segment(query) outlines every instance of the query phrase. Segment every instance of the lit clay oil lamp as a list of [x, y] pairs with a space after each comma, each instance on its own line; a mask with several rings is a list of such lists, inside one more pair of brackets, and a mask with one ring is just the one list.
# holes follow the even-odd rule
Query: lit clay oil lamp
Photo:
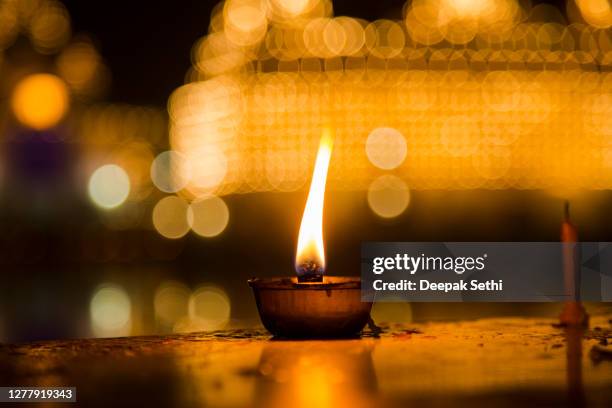
[[296, 256], [296, 277], [273, 278], [267, 279], [254, 278], [248, 281], [254, 293], [261, 320], [266, 329], [278, 337], [300, 338], [345, 337], [357, 336], [369, 321], [372, 302], [361, 302], [361, 283], [360, 278], [325, 276], [325, 260], [322, 229], [323, 206], [326, 181], [333, 143], [331, 135], [327, 131], [321, 139], [308, 197], [300, 228]]

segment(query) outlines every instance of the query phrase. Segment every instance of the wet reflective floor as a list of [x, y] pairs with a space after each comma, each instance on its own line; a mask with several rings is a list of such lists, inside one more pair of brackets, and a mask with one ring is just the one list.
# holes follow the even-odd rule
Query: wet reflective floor
[[76, 386], [79, 405], [100, 406], [252, 407], [323, 407], [418, 406], [426, 404], [462, 406], [515, 406], [519, 404], [546, 406], [612, 406], [612, 332], [612, 316], [598, 316], [591, 319], [591, 328], [586, 330], [555, 327], [552, 319], [492, 319], [447, 323], [388, 325], [379, 337], [366, 333], [361, 339], [292, 341], [273, 339], [263, 330], [240, 330], [182, 335], [43, 342], [0, 346], [0, 384], [5, 385], [54, 386]]

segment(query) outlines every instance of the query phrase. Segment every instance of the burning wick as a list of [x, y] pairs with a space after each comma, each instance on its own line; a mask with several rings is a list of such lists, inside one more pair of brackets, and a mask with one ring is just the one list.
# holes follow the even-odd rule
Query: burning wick
[[578, 247], [578, 236], [576, 228], [570, 221], [569, 206], [569, 202], [565, 201], [564, 218], [561, 229], [561, 241], [563, 244], [563, 265], [564, 283], [566, 291], [571, 295], [572, 300], [566, 302], [560, 316], [560, 321], [562, 325], [569, 326], [588, 326], [588, 316], [580, 301], [581, 274], [580, 269]]
[[325, 269], [325, 260], [322, 228], [323, 224], [323, 206], [326, 181], [333, 143], [333, 138], [330, 130], [326, 129], [321, 139], [307, 201], [301, 222], [296, 255], [295, 267], [298, 277], [298, 282], [322, 282]]
[[311, 261], [307, 261], [295, 267], [298, 275], [298, 282], [320, 282], [323, 280], [324, 268], [319, 265], [315, 262]]

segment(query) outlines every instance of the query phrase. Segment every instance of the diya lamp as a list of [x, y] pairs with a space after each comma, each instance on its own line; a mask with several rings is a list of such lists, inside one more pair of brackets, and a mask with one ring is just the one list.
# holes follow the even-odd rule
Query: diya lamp
[[295, 262], [296, 276], [264, 279], [252, 278], [248, 282], [253, 291], [261, 320], [265, 328], [273, 334], [280, 337], [319, 338], [348, 337], [358, 335], [369, 320], [372, 302], [361, 302], [361, 280], [357, 277], [347, 277], [329, 276], [325, 274], [325, 258], [322, 228], [323, 218], [323, 207], [326, 181], [333, 145], [333, 139], [330, 131], [326, 129], [320, 143], [308, 196], [300, 227]]

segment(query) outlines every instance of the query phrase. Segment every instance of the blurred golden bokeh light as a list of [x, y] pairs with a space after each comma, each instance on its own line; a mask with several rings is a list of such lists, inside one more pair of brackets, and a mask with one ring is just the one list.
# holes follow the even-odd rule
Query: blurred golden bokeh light
[[294, 18], [300, 15], [305, 14], [312, 10], [321, 1], [317, 0], [270, 0], [269, 3], [271, 7], [271, 11], [277, 19], [285, 19]]
[[[214, 11], [208, 34], [194, 45], [193, 69], [187, 84], [174, 91], [168, 103], [171, 149], [186, 158], [175, 172], [186, 182], [183, 193], [192, 198], [267, 191], [296, 191], [306, 186], [322, 128], [333, 126], [337, 137], [328, 183], [331, 189], [367, 191], [380, 170], [390, 170], [411, 189], [547, 189], [564, 187], [596, 189], [612, 188], [612, 171], [605, 154], [611, 121], [608, 97], [612, 88], [612, 41], [609, 33], [565, 17], [554, 6], [505, 0], [415, 0], [405, 5], [403, 20], [382, 19], [369, 22], [348, 17], [335, 17], [328, 1], [235, 0]], [[237, 41], [229, 31], [235, 30], [254, 41]], [[594, 10], [608, 10], [596, 0], [588, 5]], [[572, 162], [572, 170], [556, 164]], [[248, 23], [244, 21], [246, 14], [255, 18]]]
[[197, 234], [204, 237], [213, 237], [222, 233], [228, 224], [229, 220], [229, 209], [223, 200], [216, 196], [205, 196], [191, 203], [189, 207], [188, 216], [189, 224], [192, 230]]
[[612, 26], [612, 7], [609, 0], [576, 0], [576, 3], [585, 21], [592, 26], [601, 29], [606, 29]]
[[99, 337], [116, 337], [129, 335], [131, 331], [132, 320], [131, 316], [132, 310], [131, 301], [127, 292], [120, 286], [113, 284], [103, 284], [98, 287], [91, 298], [90, 305], [90, 309], [91, 329], [94, 336]]
[[412, 323], [413, 317], [412, 305], [404, 300], [406, 299], [397, 299], [397, 302], [392, 302], [388, 301], [382, 302], [375, 302], [372, 308], [371, 316], [374, 321], [378, 323]]
[[54, 75], [48, 74], [34, 74], [24, 78], [16, 85], [12, 95], [11, 104], [14, 113], [17, 119], [23, 124], [34, 129], [41, 130], [55, 126], [65, 115], [69, 106], [69, 96], [67, 88], [65, 84], [61, 79]]
[[70, 25], [70, 19], [67, 11], [63, 5], [56, 1], [39, 2], [43, 3], [32, 17], [30, 21], [30, 36], [34, 46], [38, 51], [44, 54], [57, 52], [69, 39], [71, 34]]
[[391, 218], [396, 217], [403, 213], [409, 205], [410, 199], [410, 193], [404, 181], [396, 176], [390, 175], [384, 175], [375, 179], [371, 184], [368, 190], [367, 197], [368, 204], [373, 212], [377, 215], [384, 218]]
[[130, 183], [130, 189], [129, 198], [136, 201], [145, 199], [151, 192], [152, 188], [149, 176], [149, 172], [153, 159], [153, 155], [150, 145], [144, 141], [131, 141], [125, 143], [120, 147], [111, 152], [113, 158], [113, 162], [125, 170], [129, 177]]
[[195, 290], [189, 298], [188, 313], [188, 317], [178, 323], [174, 331], [217, 330], [224, 328], [228, 324], [231, 313], [231, 305], [230, 300], [224, 290], [218, 287], [209, 285], [203, 285]]
[[0, 5], [0, 49], [11, 46], [20, 34], [27, 36], [36, 53], [48, 55], [58, 52], [66, 43], [71, 35], [71, 27], [70, 18], [65, 7], [60, 1], [54, 0], [1, 0]]
[[151, 166], [150, 175], [153, 182], [156, 187], [163, 192], [170, 193], [175, 193], [183, 189], [189, 181], [190, 171], [185, 167], [186, 165], [184, 157], [181, 153], [173, 151], [166, 151], [159, 154], [154, 160]]
[[267, 8], [266, 0], [227, 0], [224, 6], [224, 21], [225, 23], [224, 30], [229, 40], [238, 46], [248, 46], [253, 45], [261, 41], [265, 35], [267, 30]]
[[167, 196], [158, 201], [153, 210], [152, 217], [153, 224], [158, 233], [167, 238], [171, 239], [175, 239], [183, 237], [189, 231], [190, 227], [188, 220], [188, 211], [189, 207], [187, 202], [181, 198], [176, 196]]
[[374, 129], [368, 136], [366, 142], [366, 153], [371, 163], [380, 169], [390, 170], [400, 166], [406, 157], [407, 151], [406, 141], [403, 135], [395, 129], [383, 127]]
[[189, 299], [191, 292], [187, 286], [177, 281], [165, 281], [160, 284], [155, 293], [154, 298], [154, 307], [156, 319], [163, 324], [172, 327], [180, 319], [188, 315], [188, 309]]
[[98, 206], [104, 209], [112, 209], [118, 207], [127, 199], [130, 192], [130, 180], [124, 169], [115, 164], [108, 164], [100, 167], [93, 172], [89, 180], [88, 189], [89, 195], [92, 201]]
[[92, 43], [87, 38], [79, 38], [64, 49], [58, 57], [56, 63], [58, 68], [58, 72], [70, 87], [73, 92], [82, 95], [88, 95], [95, 94], [103, 84], [105, 69], [106, 69], [98, 52]]

